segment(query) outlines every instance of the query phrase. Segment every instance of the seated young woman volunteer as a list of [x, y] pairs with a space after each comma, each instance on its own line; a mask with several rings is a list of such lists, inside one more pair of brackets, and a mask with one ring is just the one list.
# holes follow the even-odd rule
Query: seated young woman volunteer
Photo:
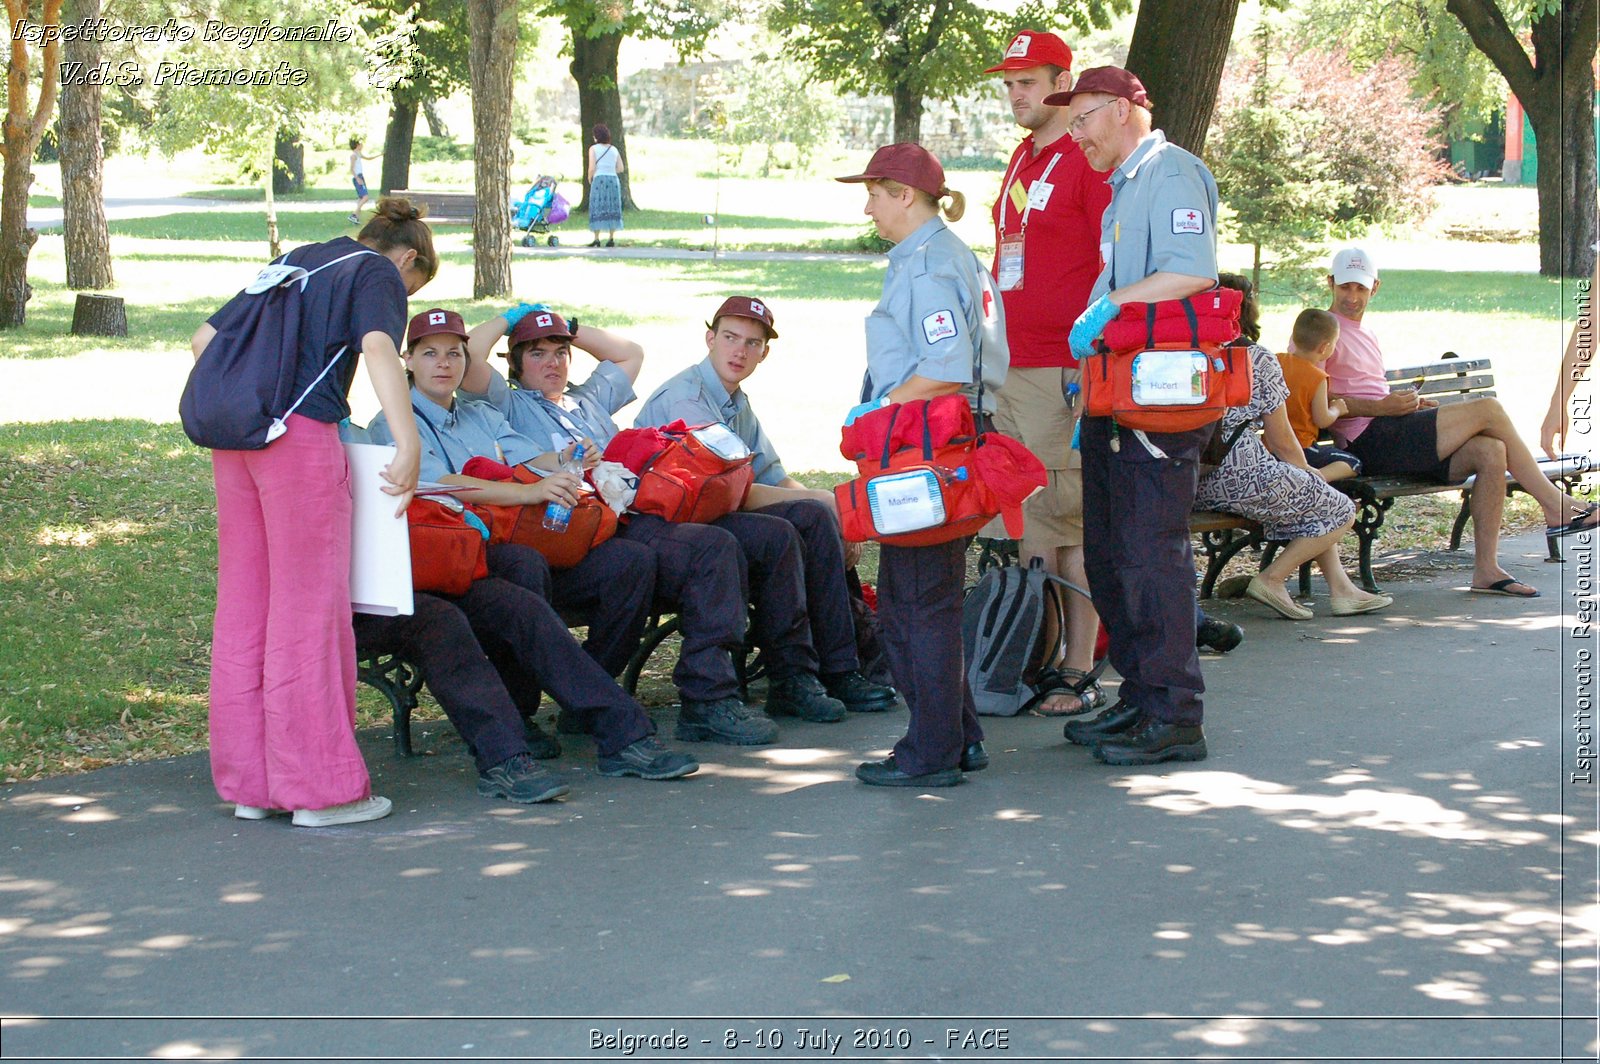
[[[491, 547], [491, 581], [478, 581], [468, 594], [453, 601], [465, 612], [485, 649], [500, 649], [490, 655], [518, 697], [529, 697], [538, 686], [548, 689], [562, 707], [592, 719], [602, 773], [667, 778], [692, 772], [692, 758], [667, 751], [650, 738], [655, 728], [641, 707], [576, 646], [565, 624], [539, 595], [480, 585], [537, 586], [549, 570], [537, 552], [510, 544]], [[466, 331], [458, 314], [435, 309], [418, 314], [411, 322], [404, 359], [412, 379], [413, 412], [423, 431], [422, 479], [473, 486], [470, 499], [489, 503], [536, 505], [555, 499], [570, 505], [577, 502], [578, 478], [557, 473], [531, 485], [479, 480], [454, 472], [468, 458], [467, 443], [476, 442], [501, 460], [517, 464], [531, 447], [509, 430], [495, 412], [478, 404], [457, 404], [453, 398], [466, 360]], [[492, 765], [480, 765], [480, 792], [524, 801], [504, 792], [531, 770], [525, 758], [510, 768], [511, 783], [491, 775]], [[390, 625], [358, 624], [370, 640], [406, 640], [405, 622]], [[372, 442], [388, 442], [387, 419], [381, 414], [367, 430]], [[559, 747], [533, 729], [533, 744], [549, 757], [559, 753]], [[483, 759], [491, 756], [464, 727], [462, 733]], [[538, 706], [536, 696], [531, 706], [519, 706], [529, 714]], [[502, 435], [510, 453], [496, 443]]]
[[[794, 526], [778, 517], [748, 512], [728, 515], [711, 525], [672, 524], [650, 515], [633, 515], [626, 523], [622, 536], [657, 548], [658, 592], [670, 600], [705, 592], [703, 575], [694, 574], [692, 557], [711, 557], [719, 565], [728, 550], [754, 593], [754, 640], [766, 650], [771, 677], [766, 711], [821, 722], [841, 721], [849, 708], [882, 708], [875, 687], [853, 672], [818, 678], [819, 665], [806, 608], [803, 546]], [[522, 305], [473, 329], [469, 345], [474, 358], [463, 383], [462, 395], [487, 398], [524, 435], [565, 455], [578, 442], [596, 456], [618, 431], [612, 415], [634, 399], [633, 386], [644, 357], [639, 345], [592, 326], [581, 326], [546, 308]], [[725, 717], [739, 712], [736, 679], [717, 705], [707, 705], [687, 691], [678, 736], [688, 739], [703, 737], [732, 742], [753, 741], [735, 737], [754, 731], [754, 725]], [[721, 585], [714, 607], [720, 615], [744, 609], [746, 580]], [[585, 382], [568, 387], [572, 347], [591, 353], [601, 363]], [[487, 364], [487, 356], [509, 328], [511, 333], [507, 355], [516, 389]], [[869, 687], [873, 698], [857, 697]]]

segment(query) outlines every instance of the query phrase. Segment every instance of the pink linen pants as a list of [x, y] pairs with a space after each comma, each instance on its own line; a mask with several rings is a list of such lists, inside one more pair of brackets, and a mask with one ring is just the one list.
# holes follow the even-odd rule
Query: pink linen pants
[[216, 790], [226, 801], [276, 809], [319, 809], [368, 797], [370, 778], [354, 738], [356, 663], [349, 594], [352, 505], [347, 464], [336, 426], [291, 414], [286, 434], [262, 450], [212, 452], [218, 507], [218, 580], [210, 690], [211, 763]]

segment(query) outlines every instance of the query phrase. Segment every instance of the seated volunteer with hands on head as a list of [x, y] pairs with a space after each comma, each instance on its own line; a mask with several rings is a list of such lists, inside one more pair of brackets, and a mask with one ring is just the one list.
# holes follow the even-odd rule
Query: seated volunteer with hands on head
[[[531, 548], [504, 543], [489, 547], [491, 579], [476, 581], [468, 593], [453, 600], [507, 678], [512, 695], [530, 699], [529, 716], [537, 707], [536, 687], [547, 688], [563, 709], [592, 718], [601, 773], [664, 779], [690, 774], [698, 767], [691, 757], [664, 749], [653, 737], [655, 727], [638, 703], [619, 688], [594, 659], [580, 649], [553, 608], [528, 587], [539, 584], [549, 572], [542, 557]], [[460, 495], [464, 501], [505, 505], [538, 505], [551, 500], [575, 506], [580, 486], [576, 476], [557, 472], [531, 484], [483, 480], [458, 472], [472, 456], [493, 457], [508, 464], [523, 464], [537, 449], [510, 429], [498, 412], [484, 404], [460, 401], [454, 396], [468, 359], [466, 327], [457, 313], [433, 308], [411, 321], [404, 360], [412, 380], [412, 404], [423, 435], [422, 475], [425, 480], [472, 487]], [[558, 756], [559, 746], [531, 725], [532, 746], [513, 743], [504, 700], [491, 697], [491, 701], [451, 715], [480, 763], [480, 794], [525, 802], [549, 800], [567, 790], [534, 762], [534, 755]], [[426, 612], [415, 618], [361, 619], [356, 626], [371, 644], [415, 641], [422, 626], [441, 623]], [[459, 656], [436, 663], [430, 686], [461, 682], [452, 670], [464, 667]], [[389, 442], [388, 420], [381, 414], [367, 430], [372, 442]], [[456, 654], [471, 657], [477, 644], [459, 648]]]
[[[657, 553], [656, 594], [678, 607], [685, 640], [674, 677], [684, 701], [676, 734], [683, 740], [755, 745], [776, 741], [778, 729], [767, 715], [742, 703], [731, 654], [743, 652], [748, 585], [754, 591], [754, 638], [767, 652], [771, 677], [766, 712], [825, 722], [842, 720], [848, 707], [823, 689], [807, 622], [800, 539], [793, 525], [775, 516], [734, 512], [709, 525], [668, 522], [656, 515], [628, 514], [617, 538], [648, 545]], [[553, 461], [579, 443], [598, 456], [618, 431], [612, 415], [630, 402], [644, 352], [638, 345], [596, 327], [568, 320], [548, 308], [524, 304], [473, 329], [469, 344], [474, 357], [462, 387], [463, 396], [486, 398], [522, 434], [551, 448], [541, 461]], [[601, 363], [583, 383], [568, 386], [572, 347], [594, 355]], [[509, 328], [511, 334], [506, 354], [515, 388], [487, 364], [487, 356]]]
[[743, 508], [783, 519], [795, 527], [804, 546], [803, 565], [808, 626], [825, 688], [853, 711], [886, 710], [895, 701], [894, 689], [871, 682], [861, 675], [846, 577], [846, 555], [831, 493], [809, 489], [789, 476], [741, 386], [766, 359], [777, 334], [773, 312], [765, 300], [744, 296], [727, 297], [708, 324], [705, 336], [707, 358], [671, 377], [645, 401], [635, 422], [636, 427], [663, 426], [680, 419], [690, 426], [717, 423], [727, 426], [752, 451], [755, 482]]
[[356, 651], [351, 629], [349, 582], [352, 509], [348, 467], [336, 425], [349, 414], [347, 394], [362, 356], [381, 404], [393, 419], [396, 455], [382, 474], [403, 513], [417, 482], [419, 448], [397, 355], [408, 299], [433, 277], [439, 263], [422, 212], [403, 199], [384, 198], [358, 236], [295, 248], [281, 262], [308, 272], [282, 302], [300, 307], [292, 393], [300, 398], [274, 425], [235, 425], [269, 359], [249, 343], [283, 323], [263, 300], [281, 298], [267, 278], [236, 296], [196, 331], [190, 343], [197, 362], [184, 396], [184, 426], [196, 441], [212, 448], [218, 513], [218, 580], [210, 681], [210, 752], [215, 788], [243, 820], [290, 812], [298, 826], [327, 826], [375, 820], [391, 812], [390, 800], [370, 794], [370, 779], [354, 736]]
[[[902, 143], [878, 148], [863, 173], [837, 180], [867, 185], [866, 212], [882, 237], [893, 242], [881, 299], [866, 321], [867, 363], [861, 402], [848, 413], [844, 424], [893, 404], [976, 391], [980, 351], [985, 382], [1004, 380], [1007, 360], [1000, 304], [989, 295], [982, 265], [939, 216], [942, 208], [945, 218], [956, 222], [964, 213], [964, 196], [947, 188], [938, 158], [917, 144]], [[909, 729], [888, 758], [858, 766], [857, 778], [872, 786], [948, 787], [961, 783], [964, 771], [983, 770], [989, 763], [964, 664], [961, 623], [968, 535], [928, 546], [881, 545], [879, 576], [879, 622], [891, 673], [910, 710]]]

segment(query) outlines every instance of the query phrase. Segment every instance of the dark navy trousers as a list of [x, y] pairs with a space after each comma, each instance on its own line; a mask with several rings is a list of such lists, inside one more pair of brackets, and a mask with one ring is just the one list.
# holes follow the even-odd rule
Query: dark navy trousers
[[[1153, 456], [1131, 431], [1102, 416], [1081, 419], [1080, 444], [1082, 454], [1085, 564], [1093, 601], [1110, 637], [1109, 662], [1121, 677], [1121, 700], [1162, 722], [1200, 725], [1203, 685], [1196, 645], [1196, 583], [1188, 524], [1196, 490], [1198, 457], [1214, 426], [1178, 433], [1147, 433], [1149, 439], [1166, 457]], [[1114, 430], [1119, 449], [1110, 448]]]
[[655, 595], [679, 612], [682, 644], [673, 679], [682, 697], [700, 702], [739, 696], [739, 683], [731, 655], [741, 653], [745, 641], [748, 583], [740, 547], [730, 532], [707, 525], [670, 523], [655, 515], [632, 515], [626, 519], [617, 538], [647, 547], [655, 553]]
[[837, 517], [829, 506], [816, 500], [798, 499], [761, 508], [753, 514], [780, 517], [793, 526], [801, 541], [805, 615], [817, 670], [826, 675], [855, 671], [860, 667], [854, 632], [854, 621], [845, 574], [842, 535]]
[[480, 771], [527, 750], [521, 718], [538, 710], [540, 688], [548, 691], [558, 704], [592, 719], [598, 754], [607, 756], [656, 731], [653, 723], [638, 702], [625, 693], [577, 643], [551, 604], [522, 584], [534, 580], [545, 560], [529, 548], [504, 545], [491, 552], [491, 577], [474, 582], [466, 594], [455, 598], [418, 593], [412, 616], [379, 617], [361, 614], [354, 616], [358, 648], [363, 653], [400, 653], [417, 663], [426, 684], [472, 751]]
[[910, 712], [909, 729], [893, 750], [898, 768], [914, 776], [959, 766], [961, 749], [984, 738], [966, 676], [961, 629], [968, 536], [948, 543], [921, 547], [881, 546], [878, 580], [880, 633], [896, 688], [904, 695]]

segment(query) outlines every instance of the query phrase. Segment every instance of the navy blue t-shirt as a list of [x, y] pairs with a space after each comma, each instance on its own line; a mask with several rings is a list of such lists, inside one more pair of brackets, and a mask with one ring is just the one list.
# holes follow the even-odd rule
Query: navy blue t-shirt
[[[407, 296], [398, 268], [382, 254], [363, 254], [312, 276], [301, 299], [300, 354], [293, 396], [299, 397], [344, 345], [349, 348], [336, 368], [320, 381], [295, 412], [317, 421], [336, 424], [350, 414], [347, 397], [359, 361], [361, 337], [371, 332], [387, 333], [399, 349], [406, 322]], [[295, 249], [276, 261], [310, 269], [366, 248], [347, 236]], [[220, 331], [245, 300], [257, 298], [240, 294], [209, 318], [207, 322]]]

